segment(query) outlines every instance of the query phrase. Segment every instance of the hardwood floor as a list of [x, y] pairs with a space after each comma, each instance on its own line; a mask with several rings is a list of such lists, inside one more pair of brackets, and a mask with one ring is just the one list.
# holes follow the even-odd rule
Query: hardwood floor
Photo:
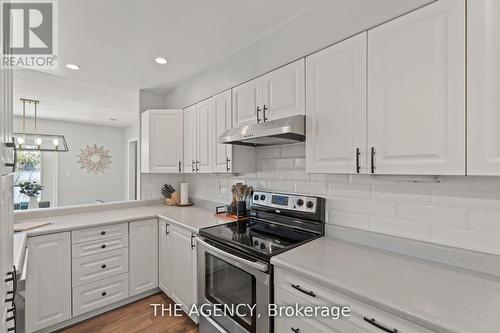
[[153, 307], [149, 304], [173, 304], [173, 301], [162, 293], [158, 293], [138, 301], [87, 320], [65, 329], [58, 331], [68, 333], [132, 333], [136, 332], [159, 333], [198, 333], [198, 326], [184, 313], [182, 317], [166, 316], [163, 317], [159, 316], [155, 317], [153, 313]]

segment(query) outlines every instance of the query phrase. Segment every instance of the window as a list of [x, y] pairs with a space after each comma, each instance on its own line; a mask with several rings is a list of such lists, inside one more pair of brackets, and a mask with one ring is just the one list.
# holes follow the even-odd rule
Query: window
[[29, 198], [25, 195], [20, 193], [20, 189], [19, 184], [26, 181], [35, 182], [41, 184], [41, 179], [42, 165], [41, 161], [42, 159], [41, 152], [37, 151], [19, 151], [17, 155], [17, 165], [15, 173], [14, 184], [14, 203], [19, 204], [29, 202]]

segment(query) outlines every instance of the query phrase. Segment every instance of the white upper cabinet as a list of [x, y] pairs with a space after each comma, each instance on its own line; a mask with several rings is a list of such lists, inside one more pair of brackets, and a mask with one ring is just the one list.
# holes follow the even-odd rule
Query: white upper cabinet
[[147, 110], [141, 114], [141, 171], [148, 173], [178, 173], [182, 171], [183, 151], [183, 113], [181, 109]]
[[212, 164], [213, 132], [213, 121], [211, 103], [211, 99], [208, 99], [197, 104], [196, 109], [197, 109], [196, 116], [196, 132], [197, 136], [196, 153], [196, 171], [200, 173], [208, 173], [212, 172]]
[[416, 174], [461, 175], [465, 172], [465, 0], [441, 0], [368, 31], [368, 148], [373, 151], [374, 168], [373, 172], [377, 174]]
[[196, 104], [184, 109], [184, 169], [184, 173], [192, 173], [196, 172], [196, 143], [197, 145], [196, 118], [197, 109]]
[[213, 171], [223, 173], [231, 171], [231, 167], [233, 146], [228, 144], [222, 144], [218, 143], [218, 138], [227, 130], [231, 128], [232, 119], [231, 96], [231, 90], [228, 90], [217, 95], [212, 98], [213, 112], [214, 128], [213, 143], [214, 141], [213, 156]]
[[262, 111], [260, 118], [265, 121], [278, 119], [301, 114], [305, 114], [305, 81], [304, 58], [273, 71], [261, 77], [262, 94], [263, 100]]
[[305, 114], [305, 71], [304, 58], [277, 69], [262, 76], [233, 88], [232, 91], [233, 123], [233, 127], [238, 127], [287, 117], [299, 114]]
[[467, 114], [468, 144], [468, 175], [500, 175], [500, 51], [500, 2], [496, 0], [474, 0], [468, 2], [468, 85], [468, 110]]
[[307, 75], [306, 84], [307, 107], [306, 120], [306, 171], [312, 173], [367, 173], [366, 160], [366, 50], [367, 36], [364, 32], [312, 55], [306, 58], [306, 71]]
[[246, 125], [254, 124], [261, 120], [262, 115], [261, 114], [262, 94], [261, 90], [260, 79], [258, 78], [235, 87], [232, 89], [233, 123], [233, 127], [238, 127]]
[[129, 267], [129, 284], [130, 288], [129, 295], [132, 296], [145, 292], [158, 287], [158, 219], [149, 219], [151, 220], [133, 222], [129, 223], [129, 258], [130, 262]]

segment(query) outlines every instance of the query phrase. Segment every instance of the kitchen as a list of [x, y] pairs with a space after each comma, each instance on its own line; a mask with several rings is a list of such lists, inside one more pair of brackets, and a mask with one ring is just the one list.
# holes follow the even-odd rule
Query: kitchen
[[[58, 29], [57, 68], [1, 67], [0, 122], [1, 201], [0, 208], [2, 322], [0, 332], [296, 332], [412, 332], [481, 333], [498, 332], [500, 325], [500, 179], [498, 123], [500, 101], [495, 92], [500, 76], [499, 29], [500, 4], [493, 0], [312, 0], [232, 2], [223, 1], [151, 1], [146, 4], [130, 1], [49, 1], [54, 14], [53, 31]], [[2, 2], [2, 10], [17, 10], [18, 1]], [[1, 56], [20, 57], [18, 49], [10, 47]]]

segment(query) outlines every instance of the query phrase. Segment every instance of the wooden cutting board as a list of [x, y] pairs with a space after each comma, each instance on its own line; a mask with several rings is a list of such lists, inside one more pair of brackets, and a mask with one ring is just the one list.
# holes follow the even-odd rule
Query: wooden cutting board
[[14, 232], [23, 231], [24, 231], [36, 228], [47, 225], [52, 224], [52, 222], [23, 222], [21, 223], [15, 223], [13, 227], [14, 227]]

